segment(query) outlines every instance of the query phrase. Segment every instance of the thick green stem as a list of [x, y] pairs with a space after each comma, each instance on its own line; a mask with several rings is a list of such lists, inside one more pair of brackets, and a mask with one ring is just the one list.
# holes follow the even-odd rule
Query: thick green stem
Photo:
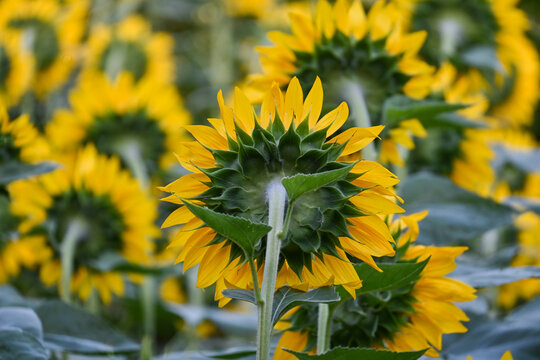
[[86, 302], [85, 306], [88, 311], [94, 314], [98, 315], [100, 312], [100, 303], [99, 294], [95, 288], [93, 289], [92, 289], [89, 297]]
[[[367, 107], [364, 92], [360, 84], [351, 80], [342, 80], [342, 93], [346, 100], [351, 110], [352, 118], [354, 121], [356, 126], [362, 128], [367, 128], [372, 126], [369, 113]], [[369, 160], [375, 161], [377, 158], [377, 154], [373, 142], [371, 142], [362, 149], [362, 159]]]
[[267, 189], [267, 196], [269, 212], [268, 221], [268, 225], [272, 228], [268, 234], [267, 239], [264, 270], [261, 295], [262, 295], [262, 304], [259, 305], [259, 320], [257, 338], [257, 360], [269, 360], [270, 356], [270, 343], [273, 326], [272, 321], [272, 314], [273, 300], [277, 276], [281, 242], [279, 237], [283, 230], [285, 208], [287, 200], [287, 196], [286, 191], [280, 180], [274, 180], [269, 185]]
[[258, 276], [256, 267], [253, 259], [250, 259], [249, 261], [252, 278], [255, 297], [258, 305], [262, 305], [264, 302], [261, 295], [259, 282], [258, 280]]
[[84, 222], [77, 218], [72, 220], [69, 224], [61, 244], [60, 246], [61, 258], [61, 275], [60, 292], [62, 300], [68, 303], [71, 303], [71, 280], [73, 275], [74, 265], [74, 259], [77, 243], [86, 232], [87, 230]]
[[221, 89], [232, 85], [232, 76], [234, 68], [233, 62], [234, 62], [231, 44], [234, 44], [233, 31], [233, 20], [228, 16], [226, 16], [220, 4], [216, 3], [213, 9], [213, 20], [211, 24], [211, 32], [210, 63], [211, 78], [212, 84], [215, 89]]
[[119, 141], [116, 145], [116, 150], [129, 169], [133, 175], [139, 182], [140, 186], [144, 189], [148, 188], [150, 180], [149, 179], [149, 174], [143, 160], [143, 157], [141, 153], [140, 145], [134, 140], [125, 140]]
[[151, 343], [154, 338], [155, 332], [156, 314], [155, 310], [156, 306], [156, 284], [155, 280], [153, 276], [145, 276], [142, 283], [141, 288], [141, 298], [143, 309], [143, 319], [144, 333], [150, 343]]
[[439, 32], [441, 40], [440, 45], [441, 54], [448, 58], [456, 54], [460, 41], [463, 36], [462, 26], [456, 19], [450, 18], [445, 18], [440, 21], [439, 26]]
[[329, 305], [322, 303], [318, 305], [318, 315], [317, 350], [317, 354], [322, 354], [326, 352], [329, 348], [330, 343], [331, 323], [331, 318], [329, 309]]

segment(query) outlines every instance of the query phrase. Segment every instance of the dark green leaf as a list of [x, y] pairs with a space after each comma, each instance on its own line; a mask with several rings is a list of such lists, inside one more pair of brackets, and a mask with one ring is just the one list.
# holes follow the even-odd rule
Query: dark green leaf
[[511, 224], [516, 214], [514, 210], [508, 206], [500, 204], [467, 191], [457, 186], [450, 180], [444, 177], [427, 173], [420, 173], [411, 176], [400, 185], [399, 192], [404, 200], [404, 206], [409, 214], [429, 209], [429, 215], [419, 223], [420, 231], [418, 242], [430, 244], [450, 244], [468, 241], [490, 230]]
[[13, 161], [11, 161], [0, 165], [0, 185], [5, 185], [17, 180], [23, 179], [42, 174], [55, 170], [58, 166], [58, 164], [51, 162], [44, 162], [36, 164], [31, 164]]
[[256, 354], [256, 347], [234, 347], [236, 348], [231, 348], [223, 351], [211, 353], [205, 353], [208, 357], [219, 359], [242, 359], [248, 356], [252, 356]]
[[139, 264], [132, 263], [125, 259], [124, 257], [117, 253], [107, 252], [109, 253], [104, 253], [96, 260], [91, 262], [90, 267], [93, 269], [98, 270], [102, 272], [115, 271], [131, 273], [148, 274], [152, 274], [156, 275], [166, 273], [171, 271], [171, 267], [156, 267], [146, 266]]
[[195, 205], [185, 201], [184, 203], [194, 215], [203, 220], [205, 224], [214, 230], [218, 233], [234, 242], [243, 249], [248, 257], [252, 258], [255, 247], [259, 240], [271, 230], [271, 227], [264, 224], [252, 222], [246, 219], [232, 216], [216, 212], [207, 208]]
[[286, 190], [290, 201], [291, 202], [295, 200], [304, 193], [317, 189], [337, 180], [345, 177], [350, 171], [353, 168], [354, 164], [349, 164], [344, 167], [332, 170], [314, 174], [298, 174], [291, 177], [287, 177], [282, 180], [282, 183]]
[[43, 326], [44, 338], [45, 345], [48, 349], [82, 354], [93, 355], [127, 353], [135, 352], [139, 350], [139, 345], [135, 343], [96, 316], [80, 309], [57, 300], [51, 300], [42, 302], [35, 306], [35, 310], [41, 321]]
[[49, 358], [47, 354], [46, 350], [38, 338], [29, 333], [18, 328], [9, 328], [0, 328], [0, 359], [5, 360], [46, 360]]
[[290, 350], [284, 349], [291, 353], [301, 360], [415, 360], [420, 358], [425, 351], [407, 352], [395, 352], [378, 350], [367, 348], [343, 348], [339, 347], [330, 350], [323, 354], [317, 355], [311, 355]]
[[222, 291], [223, 295], [232, 299], [235, 299], [244, 301], [249, 302], [256, 305], [257, 303], [255, 296], [252, 290], [240, 289], [226, 289]]
[[374, 269], [370, 266], [364, 263], [355, 265], [355, 268], [362, 282], [362, 287], [356, 291], [359, 294], [372, 292], [387, 291], [401, 288], [410, 284], [418, 279], [428, 260], [417, 263], [406, 263], [384, 264], [379, 264], [379, 266], [383, 272], [380, 272]]
[[444, 113], [451, 112], [464, 108], [466, 106], [459, 104], [450, 104], [444, 101], [434, 100], [415, 100], [403, 95], [396, 95], [386, 100], [383, 106], [383, 125], [392, 126], [397, 126], [402, 121], [414, 118], [417, 118], [426, 126], [429, 120], [433, 119], [437, 115]]
[[283, 287], [275, 291], [272, 314], [272, 320], [273, 324], [277, 323], [282, 315], [293, 307], [301, 303], [327, 303], [336, 302], [341, 299], [333, 287], [324, 287], [304, 292], [287, 287]]
[[454, 272], [452, 272], [450, 276], [464, 282], [473, 287], [478, 288], [482, 288], [502, 285], [529, 278], [540, 278], [540, 267], [534, 266], [511, 267], [503, 268], [497, 268], [471, 264], [460, 263]]
[[443, 113], [423, 121], [421, 121], [423, 125], [426, 129], [440, 128], [445, 129], [455, 129], [457, 130], [469, 128], [483, 128], [487, 126], [484, 124], [472, 121], [463, 116], [459, 115], [456, 113]]

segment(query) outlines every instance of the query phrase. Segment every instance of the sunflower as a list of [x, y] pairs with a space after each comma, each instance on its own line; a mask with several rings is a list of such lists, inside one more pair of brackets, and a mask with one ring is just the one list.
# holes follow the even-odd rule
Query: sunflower
[[16, 38], [4, 32], [0, 36], [0, 105], [8, 107], [15, 105], [31, 86], [33, 74], [33, 58], [29, 52], [18, 48]]
[[12, 183], [7, 187], [12, 200], [9, 210], [21, 219], [18, 229], [23, 236], [39, 236], [44, 237], [51, 248], [50, 256], [40, 267], [40, 277], [43, 283], [48, 286], [59, 283], [62, 275], [60, 256], [63, 243], [72, 229], [78, 230], [74, 255], [73, 274], [71, 281], [71, 290], [85, 300], [95, 287], [104, 302], [108, 303], [113, 293], [119, 295], [123, 293], [123, 282], [121, 273], [101, 269], [99, 259], [106, 254], [119, 254], [129, 261], [135, 263], [145, 263], [152, 249], [151, 237], [157, 235], [157, 230], [153, 224], [156, 216], [155, 202], [149, 198], [129, 173], [121, 169], [119, 160], [98, 154], [94, 147], [88, 146], [78, 152], [75, 157], [70, 157], [66, 160], [58, 159], [64, 167], [28, 180], [21, 180]]
[[112, 25], [99, 24], [91, 31], [88, 41], [88, 45], [85, 62], [85, 70], [101, 71], [107, 74], [113, 80], [122, 72], [128, 72], [138, 81], [144, 78], [148, 78], [163, 84], [170, 84], [174, 82], [175, 75], [174, 64], [172, 54], [174, 43], [172, 37], [165, 33], [153, 33], [150, 25], [145, 19], [138, 15], [132, 15], [119, 22]]
[[[525, 32], [530, 27], [525, 13], [517, 7], [517, 1], [497, 0], [393, 0], [402, 15], [402, 23], [405, 29], [414, 31], [427, 30], [428, 36], [426, 44], [421, 53], [430, 63], [438, 65], [449, 60], [465, 76], [475, 76], [479, 69], [483, 74], [482, 89], [489, 98], [490, 104], [489, 112], [497, 121], [507, 125], [514, 125], [530, 124], [538, 98], [540, 89], [538, 81], [529, 81], [540, 76], [539, 57], [532, 42], [527, 38]], [[477, 62], [482, 58], [487, 59], [482, 63]], [[498, 60], [501, 64], [494, 64]]]
[[[233, 108], [226, 107], [220, 91], [218, 98], [222, 119], [209, 119], [213, 127], [192, 125], [185, 127], [197, 140], [183, 143], [177, 157], [184, 168], [193, 171], [161, 189], [172, 194], [163, 200], [182, 205], [182, 199], [189, 199], [217, 211], [263, 223], [267, 221], [268, 213], [264, 191], [272, 179], [302, 173], [310, 174], [347, 166], [353, 166], [346, 178], [305, 195], [296, 202], [288, 234], [282, 244], [277, 287], [286, 285], [303, 290], [333, 284], [340, 284], [353, 293], [362, 284], [347, 257], [348, 253], [374, 266], [372, 257], [393, 254], [392, 239], [388, 228], [378, 215], [385, 215], [404, 211], [393, 201], [394, 193], [392, 188], [399, 180], [377, 162], [362, 160], [353, 165], [342, 161], [345, 157], [362, 149], [380, 133], [382, 126], [367, 128], [352, 128], [334, 136], [347, 119], [348, 108], [345, 102], [319, 120], [323, 102], [322, 84], [317, 78], [305, 101], [299, 80], [294, 77], [284, 95], [276, 84], [265, 94], [259, 115], [254, 117], [254, 109], [240, 89], [236, 88]], [[182, 248], [176, 262], [183, 262], [184, 271], [199, 263], [197, 287], [204, 288], [217, 282], [216, 297], [222, 306], [228, 301], [221, 293], [227, 283], [243, 288], [252, 286], [249, 265], [239, 247], [207, 226], [184, 206], [180, 206], [164, 222], [163, 227], [184, 224], [169, 246]], [[256, 256], [260, 276], [263, 272], [265, 244], [264, 238]]]
[[46, 141], [30, 121], [28, 115], [23, 115], [11, 121], [5, 107], [0, 106], [0, 164], [11, 161], [19, 161], [27, 163], [32, 163], [46, 158], [49, 153], [49, 147]]
[[[382, 0], [375, 3], [366, 14], [361, 1], [339, 0], [332, 6], [325, 0], [320, 0], [314, 13], [290, 12], [291, 34], [274, 31], [267, 34], [274, 46], [257, 48], [264, 73], [249, 77], [246, 85], [250, 99], [256, 102], [262, 98], [259, 89], [267, 87], [274, 81], [284, 87], [294, 75], [304, 84], [312, 83], [316, 76], [320, 76], [330, 90], [327, 94], [327, 103], [334, 102], [337, 106], [337, 99], [345, 98], [353, 108], [352, 118], [364, 126], [371, 124], [381, 124], [384, 101], [393, 95], [403, 94], [415, 99], [422, 99], [429, 94], [434, 68], [421, 60], [417, 55], [426, 37], [426, 32], [406, 33], [398, 23], [399, 15], [395, 6]], [[389, 136], [383, 133], [382, 160], [402, 165], [403, 161], [397, 152], [397, 144], [410, 149], [412, 136], [425, 136], [425, 131], [418, 120], [412, 119], [394, 130], [388, 129]]]
[[51, 0], [5, 0], [0, 3], [0, 28], [7, 33], [18, 37], [18, 42], [24, 48], [20, 51], [32, 53], [35, 72], [33, 87], [38, 96], [42, 97], [63, 85], [67, 80], [79, 57], [78, 48], [85, 31], [88, 1], [84, 0], [71, 0], [67, 1]]
[[[410, 284], [399, 289], [382, 293], [370, 293], [357, 295], [356, 299], [348, 299], [337, 306], [333, 313], [330, 340], [331, 346], [388, 348], [393, 351], [407, 351], [428, 349], [426, 355], [438, 358], [438, 350], [442, 348], [442, 334], [466, 332], [467, 328], [460, 322], [468, 320], [467, 316], [453, 303], [473, 300], [475, 290], [461, 282], [445, 277], [449, 273], [455, 269], [455, 258], [465, 251], [467, 247], [440, 247], [412, 245], [418, 235], [418, 222], [426, 216], [427, 212], [404, 216], [390, 224], [396, 240], [396, 255], [391, 258], [382, 258], [383, 262], [400, 263], [421, 262], [427, 260], [427, 264], [417, 279], [412, 280]], [[278, 344], [275, 359], [293, 359], [292, 355], [282, 350], [284, 348], [300, 351], [314, 351], [317, 333], [317, 306], [303, 305], [292, 310], [278, 326], [285, 330]]]
[[125, 164], [134, 170], [129, 158], [133, 155], [143, 160], [147, 172], [153, 174], [174, 162], [174, 152], [185, 134], [180, 126], [190, 123], [190, 115], [184, 108], [177, 90], [172, 86], [164, 85], [148, 80], [136, 82], [131, 74], [123, 72], [114, 80], [109, 80], [105, 74], [97, 72], [88, 72], [80, 80], [78, 87], [74, 89], [70, 95], [71, 110], [58, 110], [53, 119], [46, 127], [46, 133], [54, 148], [61, 152], [70, 152], [87, 143], [94, 143], [100, 152], [111, 155], [120, 155]]

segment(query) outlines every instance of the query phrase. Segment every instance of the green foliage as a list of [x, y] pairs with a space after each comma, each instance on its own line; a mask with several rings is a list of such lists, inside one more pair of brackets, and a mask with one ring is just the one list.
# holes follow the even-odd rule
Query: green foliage
[[6, 185], [14, 181], [28, 178], [34, 176], [43, 174], [54, 170], [59, 166], [55, 163], [51, 162], [45, 162], [34, 164], [25, 163], [16, 161], [12, 161], [0, 164], [0, 185]]
[[448, 179], [440, 176], [427, 173], [420, 173], [411, 176], [399, 186], [399, 192], [404, 201], [404, 206], [408, 213], [413, 213], [429, 209], [429, 214], [419, 225], [420, 229], [419, 242], [429, 244], [444, 244], [449, 245], [468, 241], [490, 230], [511, 224], [517, 212], [508, 206], [497, 203], [490, 199], [484, 198], [463, 189], [454, 184]]
[[248, 259], [253, 259], [254, 250], [261, 238], [267, 234], [272, 228], [264, 224], [253, 222], [246, 219], [217, 212], [210, 209], [192, 204], [184, 200], [184, 203], [194, 215], [203, 220], [205, 224], [214, 230], [219, 234], [229, 239], [243, 249]]
[[340, 179], [344, 179], [354, 166], [356, 164], [345, 164], [336, 169], [314, 174], [297, 174], [293, 176], [284, 178], [281, 182], [286, 189], [290, 204], [293, 202], [299, 197], [307, 192], [318, 189]]
[[414, 360], [418, 359], [423, 355], [424, 351], [408, 352], [395, 352], [378, 350], [367, 348], [343, 348], [339, 347], [330, 350], [324, 354], [316, 355], [311, 355], [290, 350], [286, 350], [301, 360], [377, 360]]
[[355, 265], [355, 268], [363, 284], [361, 288], [357, 290], [357, 294], [362, 294], [372, 292], [378, 292], [394, 290], [408, 285], [411, 283], [416, 281], [427, 264], [428, 260], [417, 263], [413, 262], [409, 263], [398, 263], [378, 264], [382, 271], [381, 273], [364, 263]]
[[540, 278], [540, 267], [536, 266], [526, 266], [501, 268], [464, 263], [458, 263], [457, 269], [450, 276], [466, 283], [471, 286], [477, 288], [482, 288], [498, 286], [529, 278]]
[[46, 351], [42, 343], [33, 335], [19, 328], [0, 327], [0, 358], [4, 360], [17, 360], [21, 359], [30, 360], [45, 360], [49, 359]]
[[[324, 287], [305, 292], [300, 291], [289, 287], [282, 287], [275, 292], [274, 297], [272, 313], [272, 323], [276, 324], [284, 313], [300, 303], [330, 303], [339, 301], [341, 299], [333, 287]], [[231, 298], [250, 302], [251, 303], [256, 304], [256, 300], [253, 291], [240, 289], [227, 289], [223, 291], [224, 295]]]

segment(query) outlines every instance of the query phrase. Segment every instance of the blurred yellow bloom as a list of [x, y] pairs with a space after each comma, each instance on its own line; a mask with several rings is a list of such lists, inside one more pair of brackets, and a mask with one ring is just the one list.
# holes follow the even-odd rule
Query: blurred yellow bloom
[[143, 17], [136, 15], [132, 15], [119, 22], [112, 25], [98, 24], [90, 33], [87, 50], [85, 54], [84, 71], [102, 71], [113, 80], [123, 72], [129, 72], [137, 81], [143, 79], [150, 79], [155, 82], [163, 84], [173, 84], [175, 80], [175, 72], [172, 52], [174, 44], [173, 39], [170, 35], [162, 32], [153, 33], [150, 25]]
[[133, 76], [125, 72], [119, 74], [115, 80], [110, 80], [101, 72], [87, 72], [80, 80], [79, 84], [70, 94], [71, 109], [57, 111], [53, 119], [46, 127], [46, 133], [55, 151], [70, 152], [85, 144], [94, 143], [99, 151], [111, 155], [121, 155], [124, 162], [126, 149], [135, 148], [151, 173], [171, 165], [174, 161], [173, 152], [178, 152], [180, 143], [185, 137], [182, 126], [190, 123], [190, 115], [184, 108], [179, 94], [173, 86], [160, 84], [149, 79], [135, 82]]
[[156, 205], [139, 186], [137, 182], [126, 171], [122, 170], [118, 159], [99, 155], [94, 147], [89, 146], [79, 151], [75, 156], [56, 158], [62, 165], [61, 169], [27, 180], [20, 180], [9, 184], [8, 189], [11, 199], [10, 209], [13, 214], [21, 218], [19, 229], [24, 238], [35, 231], [43, 233], [51, 250], [48, 259], [41, 265], [40, 278], [45, 285], [58, 284], [61, 278], [60, 251], [61, 242], [73, 221], [81, 221], [84, 231], [76, 246], [73, 276], [70, 288], [83, 299], [87, 298], [95, 287], [104, 302], [109, 302], [113, 293], [119, 295], [123, 294], [123, 281], [121, 273], [101, 271], [96, 262], [105, 253], [119, 253], [127, 260], [136, 263], [146, 263], [152, 250], [151, 238], [158, 233], [153, 223], [156, 217]]
[[22, 49], [18, 46], [17, 37], [3, 31], [0, 38], [0, 106], [4, 106], [9, 107], [17, 104], [20, 99], [28, 90], [32, 84], [34, 65], [33, 59], [31, 53], [24, 49]]
[[[233, 108], [226, 106], [220, 91], [218, 98], [221, 110], [221, 119], [209, 119], [212, 126], [185, 126], [197, 141], [183, 143], [177, 158], [183, 166], [192, 172], [161, 189], [172, 194], [162, 200], [181, 205], [165, 221], [162, 227], [184, 224], [169, 246], [181, 250], [176, 262], [183, 262], [184, 271], [200, 263], [197, 286], [203, 288], [217, 283], [215, 296], [222, 306], [231, 300], [223, 297], [222, 290], [228, 286], [247, 288], [253, 287], [249, 266], [240, 248], [208, 227], [182, 204], [182, 199], [192, 199], [232, 215], [242, 216], [264, 222], [267, 215], [264, 190], [272, 178], [324, 171], [330, 165], [345, 166], [344, 159], [370, 143], [382, 131], [382, 126], [367, 128], [351, 128], [332, 138], [347, 120], [348, 108], [345, 102], [319, 119], [323, 104], [322, 84], [318, 78], [306, 98], [297, 79], [293, 79], [284, 94], [275, 83], [265, 94], [260, 113], [256, 115], [246, 96], [236, 88]], [[381, 216], [403, 211], [394, 201], [395, 196], [392, 187], [399, 181], [394, 175], [374, 161], [358, 161], [351, 171], [351, 180], [336, 192], [330, 185], [295, 204], [295, 212], [304, 219], [293, 217], [289, 233], [281, 252], [282, 262], [278, 273], [277, 288], [286, 285], [302, 290], [335, 284], [343, 285], [350, 293], [362, 285], [352, 265], [346, 258], [350, 254], [376, 267], [371, 256], [384, 256], [393, 254], [391, 235]], [[264, 264], [258, 261], [259, 276], [262, 276]], [[326, 192], [334, 201], [324, 200]], [[264, 253], [264, 239], [263, 244], [257, 251]]]
[[80, 42], [86, 30], [86, 20], [89, 4], [88, 0], [71, 0], [67, 1], [51, 0], [5, 0], [0, 3], [0, 31], [17, 37], [17, 41], [20, 47], [18, 51], [21, 57], [28, 52], [32, 54], [33, 58], [34, 71], [33, 88], [38, 96], [42, 97], [66, 83], [73, 69], [80, 57]]

